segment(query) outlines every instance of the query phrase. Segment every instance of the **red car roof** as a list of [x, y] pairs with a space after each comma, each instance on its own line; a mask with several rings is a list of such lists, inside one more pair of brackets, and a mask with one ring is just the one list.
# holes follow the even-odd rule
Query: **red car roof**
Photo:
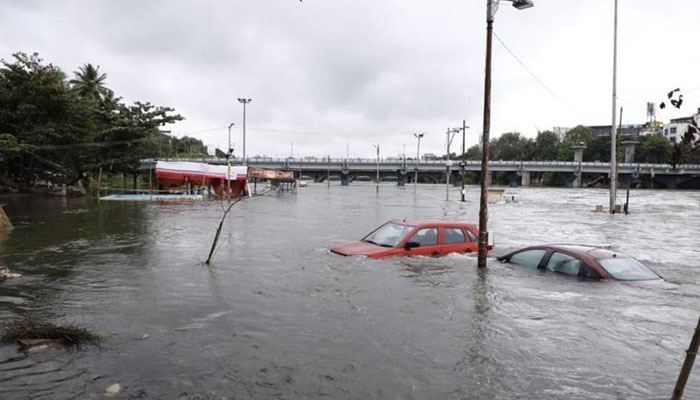
[[430, 220], [426, 220], [411, 218], [405, 218], [401, 219], [394, 219], [388, 222], [404, 225], [416, 227], [426, 225], [448, 227], [466, 227], [464, 226], [474, 227], [475, 225], [470, 223], [458, 221], [452, 221]]

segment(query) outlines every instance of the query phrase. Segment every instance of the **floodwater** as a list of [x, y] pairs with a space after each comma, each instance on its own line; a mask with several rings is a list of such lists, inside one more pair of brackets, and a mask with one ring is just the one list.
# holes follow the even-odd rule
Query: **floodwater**
[[[329, 188], [319, 184], [299, 189], [298, 196], [270, 194], [236, 204], [225, 225], [212, 266], [203, 265], [223, 210], [217, 200], [186, 204], [110, 203], [84, 199], [22, 197], [1, 199], [16, 228], [0, 242], [0, 261], [24, 277], [0, 283], [0, 323], [29, 315], [57, 322], [82, 324], [107, 335], [103, 344], [75, 349], [56, 349], [25, 355], [12, 346], [0, 346], [0, 399], [98, 399], [109, 385], [120, 383], [123, 391], [116, 398], [357, 399], [669, 399], [700, 312], [699, 192], [632, 190], [630, 216], [592, 213], [596, 204], [609, 204], [606, 190], [517, 188], [505, 190], [517, 202], [490, 206], [490, 224], [499, 254], [524, 245], [543, 243], [582, 243], [608, 246], [641, 259], [673, 284], [632, 285], [613, 282], [592, 282], [504, 265], [490, 258], [487, 269], [478, 271], [474, 255], [376, 260], [338, 256], [327, 251], [332, 244], [358, 238], [386, 220], [403, 216], [478, 221], [478, 186], [468, 186], [466, 203], [458, 202], [459, 188], [453, 188], [446, 203], [444, 186], [420, 185], [415, 198], [412, 187], [381, 186], [378, 196], [371, 184], [342, 187], [335, 183]], [[686, 399], [700, 398], [700, 366], [696, 366], [686, 387]]]

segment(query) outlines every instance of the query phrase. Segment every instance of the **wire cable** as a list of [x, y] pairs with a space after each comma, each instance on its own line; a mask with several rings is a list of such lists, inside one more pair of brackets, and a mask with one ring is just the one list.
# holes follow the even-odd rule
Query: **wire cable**
[[526, 72], [548, 92], [554, 97], [556, 98], [569, 108], [577, 113], [585, 115], [589, 117], [595, 117], [595, 116], [586, 112], [580, 110], [570, 104], [555, 92], [548, 86], [527, 67], [520, 59], [504, 42], [494, 30], [494, 35], [496, 38], [505, 49], [523, 68]]

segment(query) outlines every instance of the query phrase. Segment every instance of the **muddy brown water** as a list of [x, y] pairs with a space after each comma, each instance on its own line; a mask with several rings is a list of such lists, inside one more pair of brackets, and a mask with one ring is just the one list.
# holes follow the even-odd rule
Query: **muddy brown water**
[[[492, 205], [489, 222], [499, 254], [524, 245], [543, 243], [579, 243], [605, 245], [638, 258], [664, 276], [671, 285], [634, 285], [611, 282], [590, 282], [504, 265], [490, 259], [486, 270], [478, 271], [474, 255], [373, 260], [329, 254], [331, 244], [358, 238], [386, 220], [403, 216], [478, 221], [478, 187], [468, 187], [466, 204], [458, 201], [458, 188], [446, 203], [444, 186], [421, 185], [415, 198], [412, 187], [381, 186], [379, 196], [372, 185], [330, 186], [311, 184], [294, 195], [269, 195], [237, 204], [225, 226], [212, 266], [203, 265], [223, 209], [217, 201], [182, 204], [132, 203], [97, 203], [91, 200], [32, 197], [2, 198], [15, 229], [0, 240], [0, 261], [23, 278], [0, 283], [0, 323], [30, 315], [57, 322], [81, 324], [108, 335], [103, 345], [78, 349], [54, 349], [26, 355], [12, 346], [0, 345], [0, 399], [98, 399], [111, 384], [121, 383], [119, 398], [185, 398], [189, 393], [240, 399], [299, 398], [375, 399], [657, 399], [669, 398], [700, 311], [700, 193], [679, 191], [632, 191], [630, 216], [592, 213], [596, 204], [608, 204], [606, 191], [521, 188], [505, 190], [515, 203]], [[691, 374], [685, 398], [700, 398], [700, 365]]]

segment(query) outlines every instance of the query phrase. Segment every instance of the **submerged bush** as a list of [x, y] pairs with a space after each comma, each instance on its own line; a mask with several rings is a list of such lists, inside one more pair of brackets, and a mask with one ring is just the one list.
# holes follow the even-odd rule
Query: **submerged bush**
[[100, 335], [94, 333], [83, 327], [71, 324], [63, 326], [56, 325], [50, 322], [27, 318], [12, 322], [2, 329], [0, 336], [0, 342], [9, 343], [15, 343], [20, 340], [31, 339], [38, 339], [61, 340], [64, 345], [70, 345], [74, 346], [91, 343], [98, 343], [101, 339]]

